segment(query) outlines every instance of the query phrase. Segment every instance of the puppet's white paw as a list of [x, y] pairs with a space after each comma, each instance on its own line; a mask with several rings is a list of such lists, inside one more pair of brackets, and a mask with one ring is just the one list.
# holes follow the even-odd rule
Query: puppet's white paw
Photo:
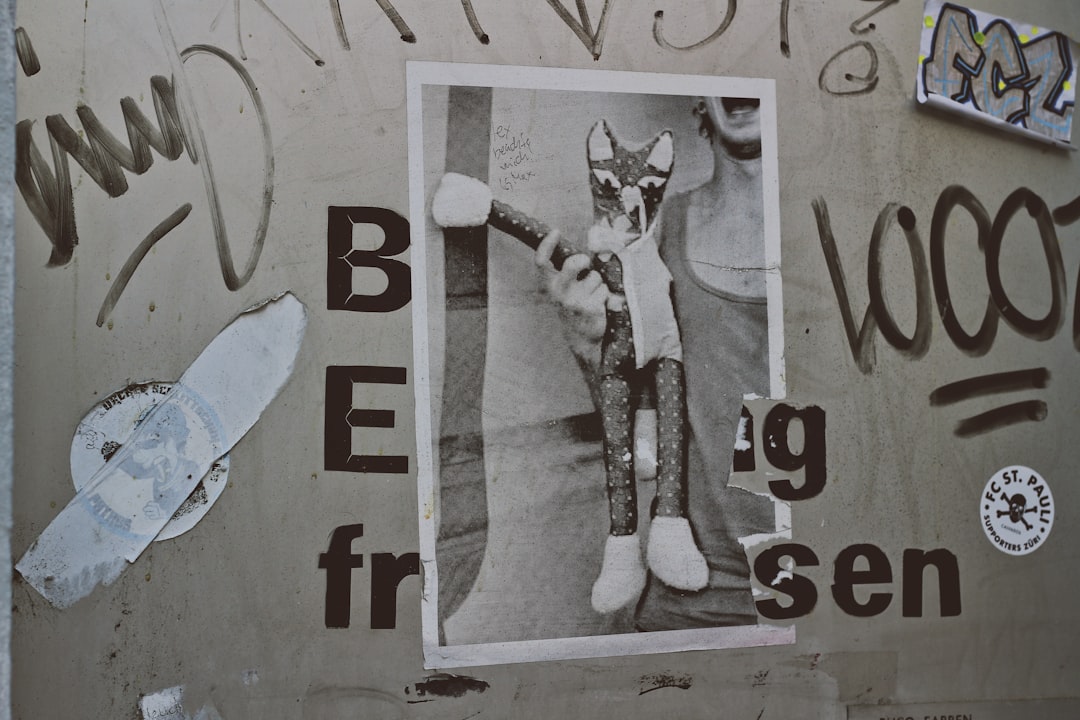
[[600, 575], [593, 585], [591, 600], [593, 608], [600, 613], [610, 613], [636, 601], [644, 588], [646, 580], [646, 570], [642, 562], [639, 535], [609, 535], [605, 544], [603, 564]]
[[648, 564], [653, 573], [668, 586], [679, 589], [695, 591], [703, 588], [708, 584], [709, 572], [707, 561], [696, 546], [688, 520], [682, 517], [668, 517], [660, 516], [653, 519], [650, 528], [647, 553]]

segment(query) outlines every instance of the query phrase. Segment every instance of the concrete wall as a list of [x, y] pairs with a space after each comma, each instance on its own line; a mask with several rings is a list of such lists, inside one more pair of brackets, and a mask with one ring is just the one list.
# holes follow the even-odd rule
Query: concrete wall
[[[152, 149], [153, 165], [106, 182], [105, 154], [68, 158], [78, 242], [68, 259], [48, 265], [58, 233], [16, 187], [0, 203], [0, 529], [16, 562], [73, 499], [72, 444], [100, 455], [100, 438], [75, 433], [92, 408], [131, 383], [176, 381], [237, 313], [285, 289], [309, 309], [308, 329], [290, 381], [231, 453], [227, 488], [202, 520], [185, 535], [150, 545], [118, 578], [67, 609], [54, 608], [16, 572], [12, 581], [11, 650], [14, 717], [153, 717], [138, 704], [182, 684], [186, 716], [234, 718], [669, 716], [688, 717], [1074, 717], [1076, 705], [1039, 701], [1076, 697], [1077, 487], [1080, 368], [1076, 338], [1078, 156], [918, 108], [912, 98], [924, 14], [917, 0], [895, 3], [851, 28], [876, 2], [612, 3], [602, 46], [587, 47], [549, 3], [474, 1], [487, 43], [476, 38], [460, 3], [394, 2], [400, 27], [373, 2], [336, 2], [238, 2], [216, 1], [84, 4], [39, 0], [19, 5], [17, 18], [40, 58], [40, 73], [18, 72], [17, 95], [0, 89], [0, 117], [27, 122], [43, 166], [55, 170], [47, 117], [64, 116], [72, 146], [86, 139], [86, 107], [126, 146], [123, 98], [158, 126], [154, 91], [176, 83], [178, 138], [206, 140], [195, 163], [186, 151], [173, 161]], [[796, 628], [794, 644], [479, 667], [449, 678], [424, 668], [419, 560], [418, 528], [436, 502], [417, 495], [418, 458], [413, 393], [422, 369], [414, 365], [411, 304], [380, 313], [343, 310], [328, 277], [328, 206], [386, 208], [418, 225], [411, 211], [406, 62], [414, 60], [776, 79], [786, 403], [821, 408], [825, 418], [824, 490], [790, 503], [791, 542], [813, 551], [788, 569], [815, 589], [813, 608], [779, 625]], [[489, 246], [488, 296], [499, 311], [472, 323], [513, 323], [517, 312], [545, 331], [497, 352], [543, 370], [516, 383], [514, 372], [488, 379], [488, 408], [466, 396], [476, 422], [502, 422], [547, 383], [553, 391], [525, 409], [542, 424], [591, 409], [583, 383], [538, 295], [527, 252], [494, 243]], [[984, 485], [1013, 464], [1037, 469], [1055, 495], [1054, 530], [1034, 553], [1015, 557], [996, 548], [983, 532]], [[407, 458], [407, 472], [357, 472], [328, 461], [328, 377], [339, 366], [406, 368], [406, 382], [355, 382], [350, 407], [394, 411], [393, 427], [346, 427], [354, 455]], [[240, 273], [258, 234], [270, 155], [274, 170], [265, 243], [251, 279], [226, 286], [204, 172], [211, 164], [231, 254]], [[353, 541], [348, 627], [328, 627], [329, 574], [320, 561], [336, 531], [364, 524]], [[1073, 0], [983, 1], [980, 8], [1080, 36]], [[757, 402], [754, 469], [740, 481], [766, 493], [774, 480], [807, 476], [771, 463], [764, 419], [776, 402]], [[963, 350], [953, 318], [968, 335], [984, 320], [993, 284], [985, 261], [996, 216], [1001, 235], [996, 333]], [[960, 613], [942, 615], [935, 570], [918, 573], [919, 550], [955, 557]], [[553, 185], [518, 202], [587, 222], [588, 199], [574, 188]], [[1009, 392], [942, 401], [941, 388], [955, 381], [1029, 370]], [[144, 240], [173, 212], [191, 211], [144, 254], [110, 311], [102, 306]], [[610, 110], [569, 101], [538, 109], [535, 120], [571, 124]], [[1017, 422], [962, 432], [964, 420], [1014, 402], [1031, 402]], [[464, 498], [503, 528], [510, 512], [527, 513], [529, 497], [490, 504], [482, 483], [480, 496]], [[878, 217], [890, 223], [883, 244], [878, 298], [868, 254]], [[388, 280], [370, 267], [352, 275], [354, 293], [376, 295]], [[890, 569], [843, 596], [844, 578], [885, 560]], [[851, 612], [874, 593], [891, 595], [888, 607], [867, 618]], [[355, 226], [352, 244], [364, 251], [383, 240], [375, 226]], [[498, 89], [492, 103], [519, 107], [531, 93]], [[950, 299], [943, 304], [931, 273], [945, 266]], [[1028, 188], [1011, 220], [1000, 210], [1017, 188]], [[15, 76], [13, 52], [3, 45], [0, 78]], [[389, 601], [385, 575], [389, 566], [404, 575]], [[964, 203], [935, 224], [935, 209], [959, 197]], [[726, 10], [734, 14], [722, 35], [686, 51], [723, 24]], [[418, 146], [450, 149], [440, 132]], [[699, 181], [701, 168], [687, 168], [680, 187]], [[597, 27], [602, 2], [587, 2], [592, 25]], [[524, 555], [547, 552], [541, 532]], [[916, 216], [909, 246], [899, 221]], [[406, 250], [391, 259], [413, 266], [416, 253]], [[653, 38], [660, 9], [666, 46]], [[13, 175], [10, 139], [0, 158]], [[931, 239], [947, 238], [940, 257], [931, 252]], [[791, 453], [804, 449], [792, 422]], [[859, 352], [860, 326], [874, 349]], [[476, 448], [454, 447], [464, 465]], [[654, 127], [651, 114], [627, 135]], [[915, 350], [899, 347], [919, 329]], [[465, 421], [442, 414], [457, 433]]]

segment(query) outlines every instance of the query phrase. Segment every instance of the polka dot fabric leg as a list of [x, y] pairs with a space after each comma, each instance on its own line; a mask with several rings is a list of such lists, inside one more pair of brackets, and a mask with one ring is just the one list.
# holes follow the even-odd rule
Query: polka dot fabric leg
[[664, 517], [684, 517], [686, 508], [685, 461], [687, 443], [686, 436], [686, 417], [685, 384], [682, 364], [676, 360], [662, 357], [657, 363], [655, 375], [657, 423], [657, 498], [656, 515]]
[[[632, 451], [633, 419], [629, 378], [635, 370], [635, 351], [629, 313], [624, 306], [621, 310], [608, 310], [606, 329], [601, 348], [601, 359], [598, 377], [600, 408], [604, 438], [603, 442], [610, 515], [610, 532], [606, 540], [601, 571], [592, 588], [591, 603], [596, 612], [608, 613], [636, 602], [645, 586], [647, 575], [637, 533], [637, 503]], [[601, 274], [611, 291], [620, 295], [623, 291], [621, 267], [618, 258], [613, 256], [602, 268]]]
[[[633, 470], [631, 393], [628, 378], [635, 367], [635, 354], [629, 312], [625, 309], [615, 311], [607, 310], [607, 324], [602, 344], [599, 377], [600, 410], [604, 435], [603, 442], [612, 535], [632, 535], [637, 529], [636, 506], [637, 502]], [[618, 293], [623, 291], [621, 265], [616, 255], [605, 263], [602, 274], [611, 291]]]

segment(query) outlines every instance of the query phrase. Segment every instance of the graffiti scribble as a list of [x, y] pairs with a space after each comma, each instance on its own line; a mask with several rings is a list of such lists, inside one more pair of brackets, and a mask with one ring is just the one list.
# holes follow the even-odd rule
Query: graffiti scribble
[[868, 23], [865, 27], [861, 26], [862, 23], [890, 6], [900, 1], [898, 0], [883, 0], [879, 5], [867, 13], [853, 21], [848, 30], [853, 34], [861, 35], [876, 29], [876, 25], [872, 22]]
[[[322, 67], [326, 64], [317, 53], [310, 47], [268, 6], [264, 0], [252, 0], [261, 8], [281, 27], [293, 43], [318, 66]], [[236, 38], [241, 60], [247, 60], [247, 56], [243, 46], [241, 29], [240, 0], [234, 0], [234, 11]], [[339, 16], [341, 8], [337, 8]]]
[[[715, 31], [700, 41], [684, 46], [676, 46], [667, 41], [663, 34], [663, 24], [664, 12], [660, 9], [654, 14], [653, 35], [656, 42], [662, 47], [669, 50], [688, 51], [702, 47], [718, 39], [728, 28], [734, 19], [737, 9], [737, 0], [728, 0], [725, 16]], [[783, 16], [786, 20], [786, 12]]]
[[[176, 46], [161, 3], [155, 4], [159, 28], [169, 56], [173, 80], [157, 74], [149, 80], [156, 124], [148, 118], [130, 96], [120, 101], [127, 139], [126, 143], [114, 136], [88, 105], [80, 105], [75, 109], [83, 130], [77, 132], [62, 114], [49, 115], [45, 121], [51, 160], [47, 161], [33, 136], [33, 120], [25, 119], [16, 124], [16, 184], [29, 211], [52, 245], [48, 266], [62, 266], [70, 262], [79, 239], [75, 214], [69, 157], [76, 161], [95, 184], [113, 199], [128, 192], [128, 174], [142, 175], [152, 167], [155, 153], [168, 160], [176, 160], [185, 152], [200, 167], [209, 206], [220, 267], [226, 286], [233, 291], [245, 286], [255, 271], [266, 237], [273, 194], [274, 159], [269, 124], [260, 95], [250, 74], [236, 58], [214, 46], [194, 45], [181, 51]], [[262, 197], [259, 220], [248, 257], [240, 273], [235, 267], [204, 130], [199, 120], [185, 72], [185, 63], [202, 54], [220, 60], [239, 77], [256, 112], [263, 152]], [[111, 288], [99, 314], [98, 325], [109, 315], [136, 266], [153, 244], [186, 218], [191, 206], [185, 203], [142, 241]]]
[[[879, 79], [877, 74], [878, 58], [876, 50], [872, 44], [864, 40], [859, 40], [837, 51], [826, 63], [819, 74], [818, 82], [820, 89], [832, 95], [840, 96], [851, 95], [859, 95], [872, 92], [875, 88]], [[869, 57], [869, 66], [864, 75], [858, 75], [848, 72], [843, 74], [844, 81], [854, 84], [851, 88], [843, 89], [834, 88], [830, 82], [830, 69], [834, 63], [847, 54], [860, 48], [865, 50]]]
[[96, 326], [101, 327], [111, 314], [119, 298], [139, 264], [145, 256], [154, 245], [187, 217], [193, 206], [189, 203], [185, 203], [159, 224], [144, 238], [132, 253], [119, 272], [104, 300], [99, 311], [96, 321]]
[[[847, 281], [824, 197], [812, 200], [821, 247], [837, 299], [843, 327], [854, 362], [861, 372], [870, 375], [876, 364], [874, 345], [875, 331], [880, 330], [883, 338], [904, 357], [917, 360], [928, 351], [932, 327], [932, 305], [935, 300], [946, 333], [957, 349], [970, 356], [983, 356], [991, 349], [1001, 320], [1022, 337], [1041, 342], [1055, 337], [1064, 324], [1067, 287], [1064, 262], [1055, 226], [1071, 224], [1080, 214], [1080, 197], [1058, 208], [1052, 213], [1044, 200], [1029, 188], [1017, 188], [1004, 200], [993, 219], [968, 189], [956, 185], [945, 188], [938, 198], [931, 225], [929, 263], [923, 250], [913, 210], [890, 202], [880, 212], [871, 236], [866, 269], [866, 282], [870, 300], [860, 325], [856, 324], [856, 310], [851, 306]], [[976, 244], [984, 256], [984, 267], [988, 296], [984, 317], [978, 331], [971, 335], [958, 321], [945, 262], [945, 243], [950, 230], [949, 218], [954, 209], [961, 208], [973, 218], [977, 233], [965, 242]], [[1049, 309], [1043, 317], [1032, 317], [1019, 310], [1002, 281], [1002, 247], [1009, 227], [1025, 218], [1034, 224], [1048, 272]], [[915, 327], [910, 336], [902, 331], [885, 299], [882, 249], [894, 219], [904, 233], [914, 273], [912, 289], [916, 302]], [[1073, 344], [1080, 351], [1080, 294], [1074, 305]], [[1024, 412], [1032, 412], [1032, 406], [1025, 406]]]
[[[1049, 370], [1041, 368], [1036, 368], [983, 375], [952, 382], [936, 388], [930, 395], [930, 405], [934, 407], [962, 402], [973, 398], [1032, 389], [1043, 389], [1047, 387], [1050, 377]], [[1040, 421], [1046, 418], [1048, 412], [1046, 403], [1042, 401], [1025, 401], [998, 408], [961, 420], [953, 431], [958, 437], [969, 437], [1020, 422], [1031, 421]]]
[[596, 61], [600, 58], [612, 3], [612, 0], [605, 0], [597, 27], [593, 32], [585, 3], [580, 0], [577, 3], [577, 9], [580, 17], [576, 18], [565, 8], [559, 0], [546, 0], [556, 13], [567, 25], [581, 41], [590, 52]]
[[22, 26], [15, 29], [15, 42], [16, 54], [22, 69], [26, 76], [30, 77], [38, 73], [41, 69], [40, 62], [28, 34]]

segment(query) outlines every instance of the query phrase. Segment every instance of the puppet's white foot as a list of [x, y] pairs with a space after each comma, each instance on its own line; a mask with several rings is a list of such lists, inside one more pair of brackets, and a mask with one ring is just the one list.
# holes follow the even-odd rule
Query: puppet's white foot
[[653, 573], [665, 584], [676, 589], [696, 591], [702, 589], [708, 584], [709, 572], [707, 561], [696, 546], [688, 520], [682, 517], [672, 517], [658, 516], [653, 519], [650, 528], [647, 553], [648, 564]]
[[610, 613], [636, 601], [644, 588], [646, 580], [646, 570], [642, 561], [639, 535], [609, 535], [605, 544], [603, 564], [600, 575], [593, 585], [591, 600], [593, 608], [600, 613]]

